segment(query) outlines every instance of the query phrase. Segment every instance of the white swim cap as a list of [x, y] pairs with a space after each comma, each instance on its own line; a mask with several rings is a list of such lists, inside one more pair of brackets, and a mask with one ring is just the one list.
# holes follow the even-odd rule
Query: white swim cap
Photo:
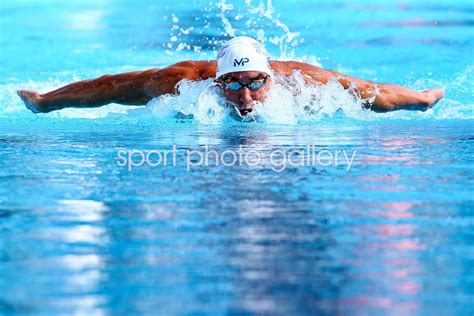
[[252, 38], [244, 36], [239, 36], [230, 40], [223, 45], [218, 52], [217, 57], [217, 70], [216, 79], [228, 73], [244, 71], [256, 71], [263, 72], [273, 77], [273, 73], [269, 66], [268, 54], [264, 46]]

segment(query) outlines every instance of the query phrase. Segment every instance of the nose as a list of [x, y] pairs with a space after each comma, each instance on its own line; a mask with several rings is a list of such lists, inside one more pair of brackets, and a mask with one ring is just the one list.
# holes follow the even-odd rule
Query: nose
[[253, 101], [253, 99], [251, 95], [251, 91], [246, 87], [245, 87], [241, 89], [241, 93], [239, 97], [240, 104], [239, 105], [239, 110], [243, 116], [252, 111]]

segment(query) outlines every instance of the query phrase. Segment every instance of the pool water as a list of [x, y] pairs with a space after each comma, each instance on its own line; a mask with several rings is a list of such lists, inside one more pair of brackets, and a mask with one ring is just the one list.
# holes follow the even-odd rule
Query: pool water
[[[474, 169], [473, 5], [468, 1], [390, 1], [290, 1], [278, 3], [253, 1], [184, 2], [168, 1], [24, 1], [2, 1], [0, 11], [0, 314], [159, 315], [190, 314], [244, 314], [469, 315], [474, 313], [474, 201], [473, 197]], [[263, 39], [274, 58], [302, 60], [357, 77], [404, 85], [415, 89], [444, 88], [447, 96], [428, 112], [401, 111], [379, 115], [359, 108], [356, 101], [334, 84], [317, 92], [322, 96], [316, 104], [306, 104], [304, 98], [294, 99], [279, 88], [266, 108], [274, 110], [255, 122], [236, 122], [220, 111], [214, 95], [203, 95], [204, 84], [190, 83], [181, 96], [157, 98], [145, 108], [112, 105], [96, 109], [69, 109], [37, 116], [26, 109], [14, 91], [26, 88], [47, 91], [73, 81], [113, 73], [164, 66], [183, 59], [214, 59], [214, 49], [231, 35], [249, 35]], [[257, 165], [229, 163], [230, 153], [219, 163], [197, 164], [204, 147], [217, 152], [254, 152], [262, 157]], [[338, 151], [355, 155], [350, 164], [314, 163], [313, 150], [331, 155]], [[175, 145], [176, 164], [159, 163], [159, 155]], [[271, 155], [293, 153], [286, 165]], [[140, 164], [140, 152], [151, 153], [149, 163]], [[131, 161], [120, 157], [136, 151]], [[188, 115], [176, 116], [178, 110]]]

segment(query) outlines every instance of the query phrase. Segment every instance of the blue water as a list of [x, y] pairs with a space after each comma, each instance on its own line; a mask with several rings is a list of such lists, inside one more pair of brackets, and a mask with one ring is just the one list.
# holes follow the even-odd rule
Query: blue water
[[[0, 314], [159, 315], [182, 314], [244, 314], [469, 315], [474, 313], [474, 233], [473, 164], [474, 160], [473, 7], [470, 1], [400, 1], [250, 2], [100, 1], [24, 1], [2, 1], [0, 12]], [[274, 104], [276, 117], [253, 123], [236, 122], [224, 117], [199, 116], [208, 106], [208, 99], [186, 108], [195, 118], [176, 118], [172, 110], [182, 109], [199, 96], [200, 86], [192, 86], [185, 96], [155, 100], [146, 109], [116, 105], [95, 109], [70, 109], [37, 116], [26, 110], [14, 90], [25, 88], [47, 91], [73, 81], [131, 70], [162, 67], [181, 59], [214, 58], [213, 48], [231, 35], [261, 36], [274, 57], [304, 60], [362, 78], [405, 85], [414, 89], [444, 88], [447, 96], [430, 111], [375, 114], [358, 108], [337, 86], [323, 91], [329, 97], [319, 103], [315, 116], [304, 116], [297, 110], [306, 105], [283, 97]], [[320, 150], [357, 152], [349, 171], [346, 165], [287, 165], [280, 173], [272, 169], [271, 152], [300, 150], [296, 157], [310, 157], [307, 145]], [[213, 164], [188, 168], [190, 150], [203, 150], [205, 145], [219, 152], [239, 149], [258, 152], [263, 158], [258, 166]], [[119, 151], [169, 151], [175, 144], [177, 165], [133, 167], [130, 171], [120, 166]]]

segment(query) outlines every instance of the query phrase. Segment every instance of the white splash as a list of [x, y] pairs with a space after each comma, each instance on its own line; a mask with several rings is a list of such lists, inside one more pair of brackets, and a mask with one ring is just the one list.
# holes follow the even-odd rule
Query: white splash
[[[325, 85], [317, 85], [307, 84], [300, 72], [295, 72], [289, 78], [277, 77], [264, 103], [257, 103], [250, 117], [246, 117], [243, 121], [254, 121], [262, 123], [295, 125], [299, 122], [315, 121], [325, 117], [331, 117], [337, 112], [341, 112], [349, 117], [364, 119], [371, 115], [370, 111], [363, 109], [362, 104], [365, 100], [359, 98], [356, 94], [349, 90], [344, 90], [343, 86], [336, 81], [332, 81]], [[153, 99], [148, 105], [150, 111], [158, 119], [166, 119], [175, 118], [178, 112], [184, 116], [193, 118], [201, 124], [220, 124], [231, 119], [232, 108], [224, 98], [220, 88], [213, 84], [213, 79], [198, 82], [183, 80], [178, 85], [179, 95], [166, 95]]]
[[[197, 23], [201, 27], [195, 27], [184, 19], [180, 20], [176, 13], [171, 13], [171, 19], [165, 18], [170, 24], [169, 42], [163, 44], [167, 54], [171, 56], [180, 57], [187, 52], [194, 52], [194, 58], [208, 59], [214, 57], [214, 53], [203, 49], [203, 46], [211, 47], [218, 49], [227, 38], [244, 35], [253, 37], [268, 47], [270, 52], [277, 51], [274, 59], [295, 59], [297, 46], [304, 41], [298, 32], [290, 30], [289, 26], [281, 20], [275, 9], [271, 0], [248, 0], [236, 6], [224, 0], [214, 2], [210, 1], [207, 7], [202, 9], [201, 14], [191, 23]], [[218, 33], [214, 36], [208, 35], [210, 29], [216, 29]], [[198, 45], [194, 44], [196, 38], [202, 38]]]
[[152, 114], [159, 119], [174, 119], [177, 115], [192, 118], [203, 124], [219, 124], [228, 119], [231, 109], [227, 106], [220, 89], [214, 83], [212, 78], [207, 80], [197, 81], [182, 80], [177, 87], [179, 94], [175, 95], [167, 94], [156, 98], [149, 102], [147, 106]]
[[[336, 81], [331, 81], [324, 85], [307, 84], [300, 72], [295, 72], [288, 78], [277, 76], [267, 98], [264, 103], [255, 105], [252, 115], [244, 121], [271, 124], [295, 124], [316, 122], [326, 118], [346, 117], [357, 120], [416, 119], [474, 119], [474, 104], [467, 102], [459, 102], [449, 95], [465, 97], [473, 91], [468, 89], [472, 78], [472, 68], [468, 68], [454, 78], [455, 85], [421, 78], [408, 86], [417, 90], [422, 90], [433, 86], [447, 89], [447, 97], [426, 112], [412, 111], [398, 111], [386, 113], [377, 113], [363, 108], [362, 104], [367, 100], [362, 99], [351, 89], [346, 90]], [[176, 121], [176, 117], [192, 119], [202, 124], [222, 124], [232, 120], [233, 109], [224, 98], [221, 89], [214, 84], [212, 78], [204, 81], [181, 81], [178, 86], [179, 95], [168, 94], [156, 98], [149, 102], [147, 107], [135, 107], [113, 104], [99, 108], [81, 109], [71, 108], [44, 114], [38, 114], [39, 117], [52, 119], [59, 118], [77, 118], [98, 119], [115, 115], [118, 120], [129, 118], [140, 120], [161, 120]], [[24, 105], [16, 93], [16, 89], [28, 88], [40, 91], [48, 91], [67, 83], [57, 80], [49, 80], [45, 82], [26, 82], [20, 85], [12, 84], [0, 85], [0, 91], [5, 91], [0, 96], [0, 117], [9, 118], [31, 118], [35, 117]], [[460, 91], [458, 87], [464, 87], [467, 91]]]
[[260, 104], [255, 107], [255, 114], [261, 121], [276, 124], [296, 124], [299, 122], [304, 122], [317, 121], [325, 117], [332, 117], [337, 113], [341, 113], [348, 117], [360, 119], [366, 119], [369, 111], [362, 108], [362, 104], [367, 100], [362, 99], [355, 93], [351, 90], [345, 90], [341, 84], [334, 80], [325, 85], [317, 85], [306, 83], [303, 75], [299, 72], [294, 72], [289, 78], [278, 77], [271, 90], [264, 104]]

